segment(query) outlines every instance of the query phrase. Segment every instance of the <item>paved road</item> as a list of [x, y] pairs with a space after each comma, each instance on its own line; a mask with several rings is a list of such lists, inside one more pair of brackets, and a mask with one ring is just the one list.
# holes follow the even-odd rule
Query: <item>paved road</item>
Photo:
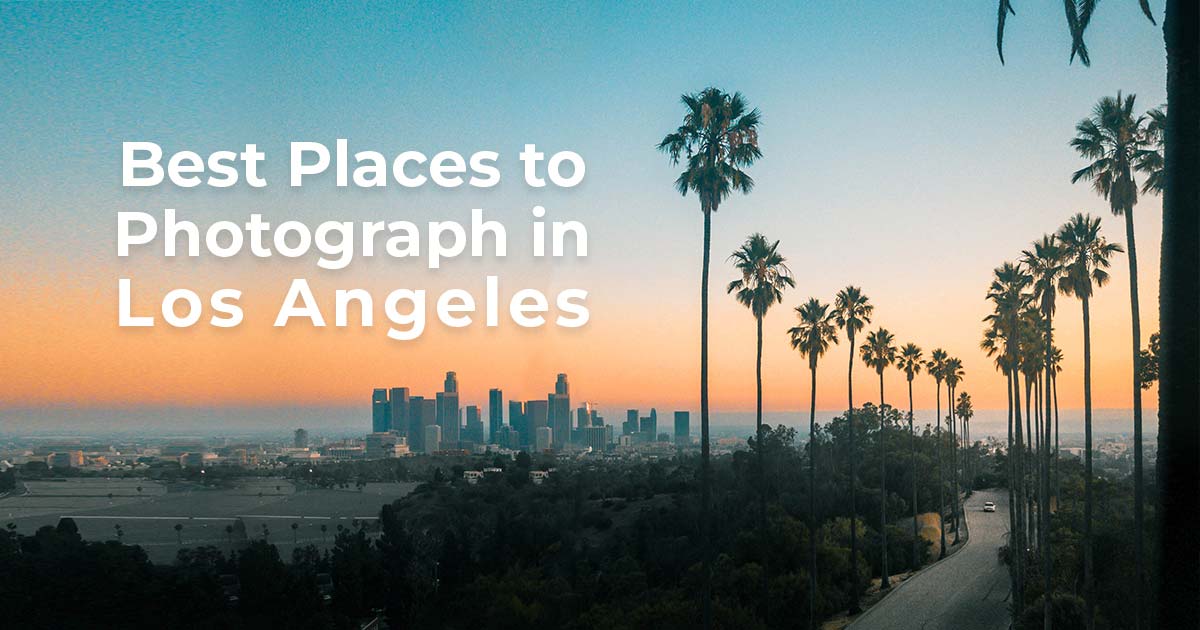
[[[1007, 570], [998, 560], [997, 549], [1005, 542], [1008, 531], [1007, 492], [998, 490], [976, 492], [964, 505], [972, 538], [966, 546], [948, 558], [898, 586], [895, 591], [870, 609], [848, 627], [854, 630], [1004, 630], [1009, 628], [1009, 580]], [[997, 512], [983, 513], [982, 504], [989, 500], [997, 503]]]

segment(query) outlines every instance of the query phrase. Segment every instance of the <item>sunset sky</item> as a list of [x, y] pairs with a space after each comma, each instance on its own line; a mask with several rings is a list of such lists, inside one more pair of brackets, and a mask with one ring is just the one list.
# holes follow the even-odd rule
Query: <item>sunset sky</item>
[[[720, 411], [748, 411], [754, 406], [754, 322], [723, 290], [734, 274], [725, 258], [753, 231], [778, 239], [798, 284], [765, 319], [765, 405], [771, 411], [808, 409], [808, 372], [785, 338], [797, 305], [812, 295], [828, 302], [846, 284], [860, 285], [876, 307], [874, 322], [929, 351], [937, 345], [963, 359], [976, 408], [1004, 407], [1004, 381], [978, 349], [991, 270], [1078, 211], [1102, 215], [1105, 235], [1124, 245], [1124, 226], [1087, 185], [1068, 182], [1081, 161], [1066, 142], [1100, 96], [1136, 92], [1141, 112], [1165, 102], [1163, 40], [1134, 3], [1115, 3], [1098, 12], [1088, 34], [1093, 66], [1068, 65], [1069, 42], [1060, 5], [1024, 1], [1009, 22], [1005, 67], [995, 57], [995, 4], [913, 2], [867, 8], [840, 2], [715, 7], [661, 3], [523, 7], [415, 5], [220, 7], [0, 5], [0, 58], [6, 85], [0, 99], [0, 410], [179, 406], [364, 405], [375, 386], [406, 386], [432, 396], [447, 370], [457, 370], [468, 404], [484, 404], [490, 386], [522, 399], [544, 398], [559, 371], [569, 373], [573, 400], [597, 401], [613, 417], [626, 406], [695, 409], [698, 397], [699, 285], [702, 223], [697, 201], [672, 189], [676, 170], [653, 146], [682, 119], [679, 95], [711, 85], [741, 93], [763, 112], [755, 192], [730, 199], [714, 217], [711, 344], [713, 406]], [[152, 250], [121, 260], [116, 255], [116, 213], [129, 209], [159, 215], [166, 206], [202, 224], [262, 213], [269, 220], [466, 220], [474, 206], [505, 222], [512, 240], [506, 260], [459, 258], [432, 272], [414, 260], [364, 259], [341, 271], [320, 271], [310, 259], [167, 259]], [[418, 341], [389, 341], [380, 311], [374, 329], [270, 325], [292, 277], [307, 277], [317, 291], [365, 287], [381, 298], [394, 288], [466, 288], [480, 297], [488, 274], [500, 276], [502, 295], [529, 286], [551, 295], [568, 286], [588, 289], [591, 322], [583, 329], [445, 328], [433, 318]], [[338, 190], [327, 177], [299, 190], [286, 186], [288, 141], [333, 141], [393, 155], [405, 150], [498, 150], [505, 181], [495, 189]], [[126, 139], [205, 153], [255, 143], [266, 152], [267, 189], [122, 189], [119, 150]], [[247, 321], [235, 329], [124, 329], [117, 327], [117, 279], [132, 277], [138, 306], [148, 310], [169, 289], [241, 288]], [[1121, 255], [1093, 303], [1094, 405], [1117, 409], [1131, 404], [1128, 262]], [[523, 243], [533, 205], [545, 205], [550, 219], [583, 221], [591, 238], [587, 259], [533, 259]], [[527, 188], [516, 155], [525, 143], [580, 153], [587, 161], [587, 180], [571, 190]], [[1156, 332], [1160, 201], [1146, 196], [1136, 208], [1143, 334]], [[1057, 339], [1066, 356], [1059, 400], [1066, 409], [1083, 405], [1079, 302], [1063, 297], [1058, 304]], [[845, 407], [845, 338], [819, 364], [818, 409]], [[856, 396], [875, 398], [878, 381], [856, 358]], [[933, 407], [933, 380], [919, 378], [916, 407]], [[888, 397], [899, 403], [904, 376], [888, 370]]]

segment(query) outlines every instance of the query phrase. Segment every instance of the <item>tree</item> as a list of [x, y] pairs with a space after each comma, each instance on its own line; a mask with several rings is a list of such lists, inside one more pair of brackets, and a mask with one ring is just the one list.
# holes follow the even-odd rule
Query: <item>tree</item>
[[[1091, 116], [1079, 122], [1071, 145], [1089, 164], [1072, 175], [1072, 184], [1082, 180], [1091, 181], [1096, 191], [1107, 200], [1114, 215], [1124, 217], [1130, 280], [1130, 303], [1132, 334], [1132, 360], [1136, 366], [1141, 353], [1141, 336], [1137, 257], [1133, 213], [1137, 200], [1138, 189], [1133, 172], [1139, 163], [1151, 169], [1153, 160], [1145, 152], [1151, 145], [1150, 137], [1145, 129], [1145, 118], [1134, 115], [1136, 95], [1130, 94], [1124, 97], [1118, 92], [1116, 98], [1104, 97], [1096, 105]], [[1132, 403], [1133, 407], [1134, 471], [1135, 587], [1137, 606], [1136, 618], [1139, 628], [1143, 619], [1144, 575], [1144, 504], [1141, 372], [1134, 368]]]
[[[699, 197], [704, 226], [701, 289], [701, 374], [700, 378], [701, 436], [701, 519], [702, 543], [706, 549], [711, 548], [709, 537], [711, 498], [708, 381], [708, 287], [712, 215], [733, 192], [750, 193], [755, 181], [743, 170], [761, 158], [757, 137], [760, 115], [757, 109], [751, 109], [740, 93], [729, 94], [711, 86], [698, 93], [681, 95], [681, 101], [685, 108], [684, 119], [678, 129], [662, 138], [657, 148], [668, 155], [673, 166], [685, 162], [685, 168], [676, 179], [675, 188], [685, 197], [690, 191]], [[712, 626], [711, 584], [712, 556], [706, 552], [704, 563], [703, 619], [705, 629]]]
[[936, 348], [931, 352], [931, 357], [926, 363], [927, 372], [934, 377], [936, 385], [936, 412], [937, 416], [936, 425], [936, 449], [939, 503], [939, 531], [940, 541], [939, 560], [946, 557], [946, 544], [944, 528], [945, 509], [944, 500], [944, 483], [941, 450], [941, 415], [940, 411], [941, 395], [941, 386], [944, 376], [948, 354], [942, 348]]
[[[1158, 516], [1159, 574], [1158, 625], [1162, 627], [1191, 627], [1200, 613], [1200, 601], [1193, 595], [1200, 587], [1199, 540], [1193, 537], [1182, 541], [1174, 534], [1192, 525], [1195, 497], [1200, 494], [1200, 479], [1193, 466], [1200, 456], [1200, 396], [1196, 395], [1200, 376], [1200, 314], [1200, 209], [1200, 62], [1200, 4], [1186, 0], [1165, 0], [1163, 30], [1167, 67], [1167, 97], [1172, 113], [1163, 124], [1163, 229], [1160, 266], [1159, 314], [1163, 346], [1159, 392]], [[1083, 0], [1079, 3], [1065, 2], [1067, 22], [1072, 39], [1072, 60], [1078, 53], [1084, 66], [1090, 64], [1083, 38], [1097, 0]], [[1010, 0], [999, 0], [997, 47], [1003, 64], [1002, 44], [1006, 17], [1013, 12]], [[1138, 0], [1144, 14], [1154, 23], [1148, 0]]]
[[919, 565], [920, 554], [919, 550], [920, 540], [919, 536], [917, 482], [918, 472], [916, 450], [916, 439], [914, 427], [913, 382], [914, 376], [922, 370], [922, 349], [911, 342], [906, 344], [901, 348], [896, 364], [897, 368], [905, 374], [908, 387], [909, 408], [908, 417], [910, 436], [910, 452], [913, 488], [911, 505], [913, 528], [913, 569]]
[[1106, 270], [1110, 265], [1110, 258], [1123, 250], [1120, 245], [1108, 242], [1100, 233], [1100, 219], [1076, 213], [1058, 232], [1058, 237], [1066, 252], [1068, 261], [1067, 271], [1060, 282], [1060, 289], [1065, 295], [1077, 297], [1081, 301], [1084, 343], [1085, 502], [1084, 527], [1084, 592], [1089, 630], [1095, 627], [1095, 588], [1094, 584], [1092, 527], [1093, 511], [1092, 430], [1090, 313], [1089, 301], [1095, 290], [1107, 283], [1109, 277]]
[[943, 375], [946, 381], [948, 396], [949, 423], [951, 430], [951, 440], [953, 492], [951, 507], [952, 511], [955, 535], [954, 544], [959, 544], [960, 540], [959, 522], [962, 517], [959, 478], [959, 453], [954, 404], [954, 395], [957, 385], [965, 376], [961, 360], [957, 358], [948, 358]]
[[853, 373], [855, 336], [870, 320], [873, 309], [868, 297], [864, 295], [859, 287], [849, 286], [837, 293], [834, 305], [835, 319], [837, 326], [846, 331], [850, 348], [848, 366], [848, 407], [847, 416], [849, 431], [850, 467], [851, 471], [850, 482], [851, 511], [850, 528], [850, 549], [851, 599], [849, 611], [853, 615], [861, 611], [858, 597], [859, 591], [857, 554], [857, 510], [856, 497], [857, 475], [857, 455], [854, 430]]
[[829, 311], [829, 305], [821, 303], [817, 298], [812, 298], [795, 309], [799, 321], [798, 325], [789, 329], [792, 348], [807, 358], [810, 371], [810, 412], [809, 435], [809, 523], [810, 556], [809, 579], [809, 628], [815, 627], [816, 594], [817, 590], [816, 535], [818, 521], [816, 509], [815, 463], [816, 429], [815, 417], [816, 383], [816, 370], [819, 358], [827, 351], [831, 344], [838, 344], [836, 314]]
[[881, 549], [881, 589], [891, 588], [887, 562], [887, 501], [888, 493], [886, 483], [886, 425], [883, 371], [893, 364], [897, 357], [897, 350], [894, 344], [894, 335], [882, 327], [876, 331], [869, 333], [864, 343], [860, 348], [860, 353], [865, 364], [876, 371], [879, 378], [880, 398], [880, 422], [878, 438], [879, 444], [881, 479], [881, 519], [880, 523]]
[[763, 319], [772, 306], [782, 301], [782, 290], [796, 286], [784, 258], [778, 251], [779, 240], [771, 243], [761, 233], [753, 233], [730, 257], [741, 276], [728, 284], [727, 293], [734, 294], [738, 302], [750, 310], [756, 321], [756, 443], [758, 454], [759, 479], [760, 527], [766, 527], [766, 480], [763, 466], [762, 379], [762, 359]]
[[[1042, 518], [1039, 531], [1042, 535], [1039, 546], [1042, 550], [1044, 590], [1043, 607], [1044, 629], [1049, 630], [1051, 623], [1052, 586], [1053, 569], [1050, 536], [1050, 464], [1049, 459], [1051, 435], [1050, 424], [1053, 373], [1053, 318], [1056, 308], [1056, 298], [1059, 282], [1065, 272], [1064, 251], [1055, 236], [1046, 234], [1022, 253], [1022, 262], [1032, 275], [1034, 295], [1044, 326], [1043, 334], [1044, 358], [1041, 367], [1045, 374], [1043, 452], [1040, 462], [1041, 496], [1040, 512]], [[1054, 454], [1057, 458], [1057, 443]]]
[[1137, 367], [1140, 372], [1140, 379], [1143, 389], [1148, 389], [1158, 380], [1159, 366], [1159, 357], [1161, 350], [1161, 341], [1160, 334], [1156, 332], [1150, 336], [1147, 350], [1141, 351]]
[[[969, 424], [974, 415], [973, 404], [969, 393], [965, 392], [960, 392], [956, 399], [955, 408], [956, 415], [962, 420], [966, 447], [971, 448], [974, 444], [971, 442]], [[974, 487], [974, 474], [970, 466], [964, 466], [971, 480], [969, 487]]]

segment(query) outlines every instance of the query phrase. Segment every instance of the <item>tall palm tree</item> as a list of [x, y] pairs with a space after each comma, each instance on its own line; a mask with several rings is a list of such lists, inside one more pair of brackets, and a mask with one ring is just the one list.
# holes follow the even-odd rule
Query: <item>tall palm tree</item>
[[[1041, 499], [1040, 512], [1042, 518], [1039, 531], [1043, 534], [1039, 545], [1042, 550], [1044, 593], [1052, 594], [1052, 559], [1050, 535], [1050, 455], [1051, 429], [1050, 425], [1053, 373], [1053, 318], [1056, 308], [1056, 296], [1058, 292], [1058, 284], [1065, 271], [1064, 251], [1055, 236], [1047, 234], [1033, 244], [1033, 248], [1024, 250], [1021, 259], [1033, 278], [1034, 297], [1043, 321], [1043, 343], [1045, 352], [1042, 368], [1044, 372], [1044, 408], [1042, 442], [1044, 446], [1041, 461]], [[1052, 627], [1052, 597], [1043, 597], [1043, 629], [1048, 630]], [[1057, 459], [1057, 443], [1055, 453]]]
[[[730, 257], [741, 276], [728, 284], [727, 293], [734, 294], [738, 302], [750, 310], [756, 321], [756, 446], [759, 478], [759, 525], [761, 531], [765, 531], [767, 481], [765, 473], [763, 434], [762, 356], [763, 320], [770, 307], [782, 301], [782, 291], [795, 285], [784, 256], [778, 253], [778, 241], [770, 242], [760, 233], [753, 233]], [[767, 572], [763, 572], [762, 612], [765, 617], [767, 610]]]
[[795, 309], [800, 324], [789, 329], [792, 347], [808, 360], [811, 380], [809, 442], [809, 523], [810, 552], [809, 627], [815, 627], [815, 600], [817, 587], [816, 544], [816, 534], [818, 522], [816, 514], [815, 465], [815, 430], [816, 370], [818, 361], [832, 344], [838, 343], [836, 317], [827, 305], [815, 298], [811, 298]]
[[935, 437], [937, 464], [939, 502], [939, 529], [940, 543], [939, 560], [946, 557], [946, 543], [944, 527], [945, 521], [944, 480], [942, 465], [941, 430], [941, 415], [940, 411], [941, 395], [941, 386], [943, 379], [948, 355], [941, 347], [932, 351], [931, 357], [926, 363], [927, 372], [934, 377], [936, 384], [936, 409], [937, 421]]
[[954, 404], [954, 396], [958, 383], [966, 376], [961, 360], [957, 358], [948, 358], [943, 376], [947, 383], [948, 398], [949, 424], [951, 428], [951, 437], [953, 470], [952, 475], [954, 489], [951, 507], [953, 515], [954, 529], [954, 544], [960, 544], [960, 529], [959, 524], [962, 517], [960, 506], [959, 463], [958, 436], [956, 429], [956, 424]]
[[[1019, 374], [1019, 351], [1021, 335], [1021, 314], [1033, 297], [1027, 290], [1032, 283], [1032, 278], [1019, 263], [1006, 262], [994, 270], [987, 297], [994, 305], [994, 312], [984, 319], [992, 328], [985, 337], [985, 344], [992, 343], [1001, 344], [1002, 350], [996, 362], [1006, 376], [1008, 396], [1008, 436], [1010, 531], [1009, 547], [1015, 560], [1011, 572], [1015, 602], [1024, 602], [1024, 564], [1026, 549], [1026, 537], [1023, 505], [1024, 495], [1023, 443], [1021, 428]], [[1021, 612], [1018, 606], [1013, 612]]]
[[712, 560], [710, 539], [711, 479], [708, 380], [708, 288], [712, 215], [733, 192], [750, 193], [755, 182], [744, 170], [761, 157], [757, 137], [760, 115], [758, 110], [751, 108], [739, 92], [730, 94], [711, 86], [700, 92], [680, 96], [685, 112], [681, 125], [662, 139], [656, 148], [668, 155], [673, 166], [683, 162], [685, 167], [675, 181], [675, 188], [685, 197], [690, 191], [699, 198], [703, 220], [703, 256], [701, 280], [701, 373], [700, 377], [701, 453], [701, 536], [704, 547], [704, 585], [702, 597], [702, 615], [705, 629], [712, 626], [711, 592]]
[[1058, 502], [1061, 496], [1061, 480], [1059, 474], [1059, 454], [1060, 444], [1059, 421], [1059, 412], [1057, 398], [1057, 376], [1062, 370], [1063, 355], [1061, 349], [1051, 344], [1049, 377], [1051, 384], [1053, 403], [1054, 427], [1054, 455], [1053, 459], [1054, 469], [1054, 496]]
[[[1194, 323], [1200, 319], [1200, 262], [1195, 255], [1200, 249], [1200, 215], [1196, 200], [1200, 198], [1200, 68], [1200, 6], [1190, 0], [1166, 0], [1162, 25], [1166, 62], [1166, 95], [1172, 111], [1163, 132], [1163, 230], [1159, 292], [1159, 315], [1164, 353], [1161, 363], [1158, 409], [1159, 427], [1157, 469], [1159, 497], [1157, 509], [1159, 556], [1158, 624], [1163, 627], [1190, 627], [1200, 615], [1200, 600], [1193, 596], [1200, 588], [1200, 537], [1181, 538], [1174, 534], [1192, 527], [1196, 496], [1200, 495], [1200, 476], [1195, 475], [1195, 463], [1200, 457], [1200, 397], [1196, 395], [1196, 383], [1200, 381], [1200, 331]], [[1083, 38], [1097, 0], [1064, 3], [1072, 42], [1072, 59], [1079, 50], [1083, 65], [1089, 65]], [[1012, 12], [1011, 0], [998, 0], [997, 47], [1001, 62], [1005, 18]], [[1144, 14], [1154, 24], [1149, 0], [1138, 0]], [[1079, 8], [1083, 8], [1089, 19], [1080, 19]]]
[[893, 364], [897, 357], [897, 350], [894, 344], [894, 335], [880, 326], [879, 330], [869, 333], [860, 350], [862, 361], [877, 372], [879, 379], [880, 400], [879, 411], [879, 430], [878, 434], [881, 478], [880, 484], [881, 492], [881, 517], [880, 524], [881, 546], [881, 589], [890, 588], [890, 583], [887, 558], [888, 552], [886, 529], [887, 525], [887, 502], [888, 494], [886, 482], [886, 416], [884, 392], [884, 370]]
[[[1150, 143], [1145, 127], [1145, 118], [1134, 115], [1136, 95], [1130, 94], [1124, 97], [1118, 92], [1116, 98], [1104, 97], [1095, 105], [1092, 115], [1079, 122], [1071, 145], [1089, 164], [1072, 175], [1072, 184], [1081, 180], [1091, 181], [1095, 190], [1108, 201], [1113, 215], [1124, 216], [1130, 281], [1130, 301], [1132, 336], [1132, 361], [1136, 366], [1141, 350], [1141, 338], [1138, 284], [1137, 251], [1135, 241], [1133, 209], [1137, 201], [1138, 189], [1134, 175], [1135, 165], [1147, 161], [1145, 150]], [[1141, 628], [1143, 616], [1144, 578], [1144, 507], [1142, 409], [1140, 372], [1133, 369], [1133, 398], [1135, 571], [1135, 627]]]
[[848, 419], [851, 476], [850, 491], [851, 495], [850, 550], [850, 566], [852, 585], [851, 601], [849, 610], [852, 615], [862, 611], [859, 604], [859, 587], [857, 559], [857, 508], [856, 504], [857, 464], [855, 437], [853, 386], [854, 342], [856, 333], [862, 330], [865, 324], [869, 323], [873, 308], [867, 296], [863, 294], [859, 287], [848, 286], [836, 295], [834, 304], [835, 320], [838, 327], [846, 331], [850, 348], [848, 366]]
[[896, 362], [897, 368], [905, 374], [908, 386], [909, 408], [908, 416], [910, 435], [910, 449], [912, 484], [912, 493], [913, 547], [912, 568], [918, 567], [920, 544], [918, 520], [917, 469], [916, 446], [914, 422], [913, 387], [912, 383], [916, 374], [920, 373], [923, 366], [921, 348], [911, 342], [905, 344], [900, 350], [899, 356]]
[[1162, 195], [1165, 185], [1165, 166], [1164, 149], [1165, 133], [1167, 125], [1167, 114], [1164, 106], [1147, 111], [1145, 115], [1145, 124], [1144, 131], [1146, 136], [1143, 149], [1136, 155], [1135, 169], [1140, 172], [1145, 173], [1146, 177], [1141, 187], [1141, 194], [1152, 193]]
[[[970, 421], [974, 416], [973, 404], [969, 393], [962, 392], [957, 395], [955, 406], [955, 410], [963, 425], [966, 446], [969, 450], [974, 447], [970, 437]], [[974, 486], [974, 476], [973, 467], [965, 464], [964, 468], [969, 478], [969, 485]]]
[[1069, 267], [1060, 282], [1060, 290], [1066, 295], [1078, 297], [1082, 306], [1084, 357], [1085, 464], [1084, 587], [1088, 630], [1094, 629], [1095, 598], [1092, 525], [1093, 517], [1092, 413], [1091, 376], [1090, 299], [1096, 289], [1107, 283], [1110, 258], [1123, 250], [1120, 245], [1108, 242], [1100, 233], [1100, 219], [1076, 213], [1058, 232], [1058, 237], [1067, 253]]

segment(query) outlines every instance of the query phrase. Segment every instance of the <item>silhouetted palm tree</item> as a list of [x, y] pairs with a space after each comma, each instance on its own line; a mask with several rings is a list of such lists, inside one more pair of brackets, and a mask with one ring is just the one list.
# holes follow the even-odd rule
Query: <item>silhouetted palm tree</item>
[[[972, 401], [968, 392], [960, 392], [956, 398], [955, 409], [957, 416], [962, 420], [966, 448], [969, 449], [973, 448], [973, 443], [970, 436], [970, 421], [973, 417], [974, 413]], [[969, 465], [971, 462], [964, 461], [964, 469], [968, 479], [968, 487], [973, 487], [975, 477], [973, 467]]]
[[1146, 137], [1143, 148], [1135, 157], [1135, 169], [1147, 175], [1141, 187], [1141, 194], [1153, 193], [1161, 195], [1164, 189], [1165, 179], [1164, 141], [1167, 122], [1167, 114], [1164, 106], [1149, 110], [1145, 116], [1145, 125], [1144, 130]]
[[711, 596], [712, 560], [710, 539], [711, 479], [708, 384], [708, 283], [710, 262], [711, 218], [722, 202], [734, 192], [750, 193], [754, 180], [743, 170], [761, 157], [757, 137], [760, 115], [757, 109], [751, 109], [740, 93], [729, 94], [711, 86], [698, 93], [681, 95], [685, 112], [681, 125], [662, 139], [657, 148], [668, 155], [673, 166], [683, 162], [686, 167], [675, 180], [675, 188], [685, 197], [690, 191], [699, 197], [704, 226], [701, 289], [701, 362], [700, 391], [701, 439], [701, 529], [704, 548], [704, 591], [702, 595], [702, 616], [705, 629], [712, 626]]
[[859, 287], [849, 286], [839, 291], [835, 299], [834, 310], [838, 327], [846, 331], [850, 347], [848, 371], [848, 411], [847, 415], [849, 438], [851, 478], [850, 489], [851, 496], [850, 549], [850, 567], [852, 583], [849, 612], [854, 615], [861, 611], [859, 603], [859, 587], [857, 557], [857, 514], [856, 497], [857, 475], [857, 455], [855, 439], [853, 388], [854, 340], [856, 335], [870, 320], [873, 309], [868, 297], [864, 295]]
[[944, 528], [945, 515], [944, 484], [944, 478], [942, 464], [941, 430], [940, 395], [948, 354], [942, 348], [937, 348], [932, 351], [931, 357], [926, 363], [927, 372], [935, 378], [936, 386], [936, 408], [937, 420], [935, 437], [937, 464], [939, 502], [939, 532], [940, 542], [939, 559], [946, 557], [946, 542]]
[[[1043, 448], [1040, 469], [1041, 486], [1040, 523], [1041, 540], [1039, 545], [1042, 550], [1044, 592], [1048, 594], [1053, 592], [1052, 554], [1050, 536], [1050, 463], [1052, 382], [1053, 324], [1059, 282], [1065, 271], [1064, 250], [1053, 235], [1045, 235], [1038, 241], [1034, 241], [1032, 249], [1023, 250], [1022, 261], [1033, 278], [1034, 296], [1044, 325], [1043, 334], [1043, 345], [1045, 353], [1041, 367], [1044, 374], [1044, 409], [1042, 439]], [[1052, 616], [1052, 597], [1043, 597], [1043, 618], [1049, 620]]]
[[762, 411], [763, 407], [762, 386], [762, 326], [765, 315], [772, 306], [782, 301], [782, 290], [796, 286], [783, 256], [777, 252], [779, 241], [771, 243], [761, 233], [754, 233], [730, 257], [741, 276], [728, 284], [727, 293], [734, 294], [738, 302], [750, 310], [755, 319], [756, 329], [756, 448], [758, 452], [760, 503], [760, 527], [765, 527], [765, 503], [766, 483], [764, 462]]
[[1090, 298], [1095, 290], [1107, 283], [1109, 277], [1106, 270], [1110, 265], [1110, 258], [1123, 250], [1120, 245], [1108, 242], [1100, 233], [1100, 218], [1076, 214], [1059, 230], [1058, 237], [1068, 256], [1068, 268], [1059, 285], [1064, 294], [1074, 296], [1081, 300], [1084, 343], [1085, 496], [1084, 535], [1084, 589], [1088, 630], [1094, 629], [1095, 597], [1093, 558], [1093, 536], [1092, 531], [1093, 507], [1092, 420], [1091, 380]]
[[908, 386], [909, 410], [908, 416], [910, 435], [910, 455], [911, 459], [912, 491], [913, 549], [913, 557], [912, 566], [914, 570], [919, 565], [920, 536], [919, 538], [917, 480], [918, 476], [914, 422], [913, 379], [921, 370], [923, 366], [922, 357], [922, 349], [911, 342], [905, 344], [901, 349], [896, 365], [905, 374]]
[[[1118, 92], [1116, 98], [1104, 97], [1096, 105], [1091, 116], [1079, 122], [1076, 127], [1077, 134], [1070, 143], [1089, 164], [1072, 175], [1072, 184], [1081, 180], [1091, 181], [1096, 191], [1109, 202], [1113, 215], [1124, 216], [1130, 281], [1130, 301], [1132, 336], [1132, 360], [1136, 367], [1141, 351], [1140, 304], [1138, 292], [1138, 272], [1133, 210], [1137, 202], [1138, 189], [1133, 172], [1137, 164], [1148, 161], [1145, 151], [1150, 145], [1144, 118], [1135, 116], [1134, 111], [1136, 97], [1132, 93], [1124, 97]], [[1144, 510], [1142, 398], [1141, 373], [1133, 369], [1133, 449], [1135, 556], [1135, 593], [1137, 626], [1141, 625], [1144, 591]]]
[[816, 369], [819, 358], [827, 351], [830, 345], [838, 343], [836, 315], [829, 311], [829, 305], [823, 304], [815, 298], [811, 298], [795, 309], [800, 323], [788, 330], [792, 347], [808, 360], [811, 380], [810, 404], [809, 449], [810, 568], [809, 601], [809, 627], [815, 627], [815, 600], [817, 587], [816, 544], [818, 521], [816, 513], [815, 464], [815, 431]]
[[881, 545], [881, 589], [890, 588], [890, 583], [887, 559], [887, 503], [888, 493], [886, 483], [886, 416], [884, 390], [884, 370], [895, 362], [898, 353], [894, 344], [894, 335], [882, 327], [869, 334], [860, 349], [860, 353], [865, 364], [877, 372], [879, 379], [880, 396], [879, 415], [879, 445], [881, 480], [881, 523], [880, 527]]
[[954, 544], [960, 544], [960, 520], [962, 520], [959, 477], [959, 457], [958, 436], [956, 425], [954, 403], [954, 395], [957, 385], [965, 376], [961, 360], [957, 358], [947, 359], [943, 377], [946, 381], [948, 397], [949, 425], [951, 429], [952, 477], [953, 484], [952, 509], [954, 528]]
[[[761, 531], [766, 531], [766, 497], [768, 484], [765, 472], [765, 454], [762, 415], [763, 406], [762, 385], [762, 322], [769, 308], [782, 301], [782, 290], [796, 286], [783, 256], [778, 253], [779, 240], [771, 243], [760, 233], [753, 233], [730, 257], [741, 276], [728, 284], [727, 293], [734, 294], [738, 302], [750, 310], [756, 321], [756, 435], [755, 440], [759, 477], [759, 526]], [[764, 570], [763, 575], [761, 611], [764, 618], [768, 612], [768, 573]]]

